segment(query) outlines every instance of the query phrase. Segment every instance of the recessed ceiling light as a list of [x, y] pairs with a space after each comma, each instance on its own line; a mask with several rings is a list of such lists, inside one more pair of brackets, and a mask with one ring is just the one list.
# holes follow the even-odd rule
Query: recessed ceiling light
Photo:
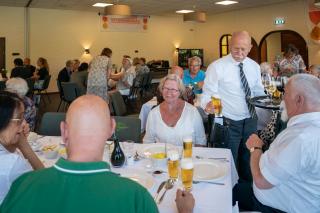
[[224, 1], [215, 2], [215, 4], [225, 5], [229, 5], [238, 3], [240, 2], [228, 0], [224, 0]]
[[179, 10], [175, 12], [177, 13], [181, 13], [182, 14], [195, 12], [192, 10]]
[[95, 3], [95, 4], [91, 6], [96, 7], [104, 7], [114, 5], [110, 3]]

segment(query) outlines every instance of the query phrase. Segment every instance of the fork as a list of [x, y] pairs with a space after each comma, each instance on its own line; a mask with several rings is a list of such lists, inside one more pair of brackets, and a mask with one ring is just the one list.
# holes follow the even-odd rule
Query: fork
[[193, 184], [205, 183], [217, 185], [224, 185], [226, 184], [218, 182], [204, 181], [193, 181]]

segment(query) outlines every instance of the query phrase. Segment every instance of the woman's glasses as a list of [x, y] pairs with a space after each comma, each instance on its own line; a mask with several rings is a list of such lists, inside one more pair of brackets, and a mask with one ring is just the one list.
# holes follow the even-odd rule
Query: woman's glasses
[[163, 87], [163, 91], [168, 92], [176, 93], [180, 91], [179, 90], [171, 88]]

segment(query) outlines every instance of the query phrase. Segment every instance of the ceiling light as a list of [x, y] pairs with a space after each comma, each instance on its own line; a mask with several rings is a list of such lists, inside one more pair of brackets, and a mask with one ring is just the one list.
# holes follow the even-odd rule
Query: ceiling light
[[229, 5], [237, 3], [240, 3], [236, 1], [226, 0], [225, 0], [223, 1], [215, 2], [215, 4], [225, 5]]
[[192, 10], [179, 10], [175, 12], [178, 13], [183, 14], [195, 12]]
[[91, 6], [96, 7], [104, 7], [114, 5], [110, 3], [95, 3], [95, 4]]
[[130, 16], [131, 14], [131, 9], [128, 5], [124, 5], [116, 4], [118, 5], [113, 5], [105, 7], [104, 11], [105, 15], [115, 15], [126, 16]]
[[320, 7], [320, 0], [315, 0], [314, 4], [316, 7]]
[[201, 12], [197, 11], [199, 12], [195, 12], [184, 14], [183, 17], [183, 21], [188, 21], [197, 22], [204, 23], [206, 20], [206, 14], [205, 12]]

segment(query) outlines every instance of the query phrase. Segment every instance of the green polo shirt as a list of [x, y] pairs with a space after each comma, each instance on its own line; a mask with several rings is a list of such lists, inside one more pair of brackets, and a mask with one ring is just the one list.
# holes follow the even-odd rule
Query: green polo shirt
[[97, 212], [138, 213], [151, 213], [158, 212], [157, 206], [148, 191], [137, 183], [127, 178], [123, 178], [111, 172], [109, 165], [105, 162], [87, 162], [83, 163], [67, 161], [61, 158], [53, 167], [24, 174], [13, 183], [7, 196], [0, 207], [0, 212], [4, 213], [8, 212], [13, 213], [29, 212], [36, 213], [66, 212], [79, 213]]

